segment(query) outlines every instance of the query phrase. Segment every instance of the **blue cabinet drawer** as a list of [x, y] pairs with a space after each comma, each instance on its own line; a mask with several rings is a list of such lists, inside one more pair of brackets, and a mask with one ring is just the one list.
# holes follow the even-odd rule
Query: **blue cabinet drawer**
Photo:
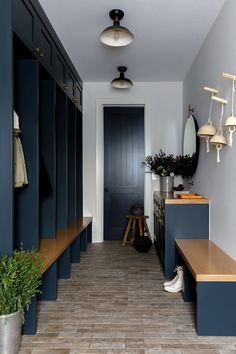
[[38, 55], [40, 60], [44, 66], [52, 72], [54, 72], [54, 55], [55, 47], [54, 42], [46, 28], [43, 23], [39, 20], [38, 25], [38, 36], [37, 41], [38, 47], [37, 45]]
[[28, 0], [13, 0], [13, 26], [14, 30], [18, 35], [32, 50], [36, 47], [37, 43], [37, 26], [38, 18], [36, 13]]

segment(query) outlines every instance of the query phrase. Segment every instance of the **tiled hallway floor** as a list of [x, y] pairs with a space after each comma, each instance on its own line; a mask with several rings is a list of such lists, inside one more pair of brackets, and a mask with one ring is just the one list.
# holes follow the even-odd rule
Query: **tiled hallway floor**
[[217, 354], [231, 354], [236, 353], [236, 337], [198, 337], [195, 332], [194, 317], [194, 305], [183, 303], [181, 293], [171, 294], [162, 291], [163, 271], [153, 245], [149, 253], [141, 254], [129, 245], [123, 247], [120, 242], [104, 242], [106, 243], [89, 245], [87, 253], [83, 253], [80, 264], [72, 265], [72, 275], [70, 280], [60, 280], [58, 286], [58, 300], [54, 302], [40, 302], [38, 309], [38, 330], [36, 336], [23, 336], [20, 354], [143, 354]]

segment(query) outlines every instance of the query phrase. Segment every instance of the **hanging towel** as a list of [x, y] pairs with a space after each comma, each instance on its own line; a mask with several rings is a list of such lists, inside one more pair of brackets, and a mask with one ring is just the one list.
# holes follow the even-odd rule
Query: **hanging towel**
[[14, 137], [14, 187], [21, 187], [24, 185], [28, 184], [28, 181], [26, 168], [23, 150], [21, 142], [19, 137]]
[[19, 117], [15, 111], [13, 112], [14, 122], [14, 129], [18, 129], [19, 130], [20, 129], [19, 122]]

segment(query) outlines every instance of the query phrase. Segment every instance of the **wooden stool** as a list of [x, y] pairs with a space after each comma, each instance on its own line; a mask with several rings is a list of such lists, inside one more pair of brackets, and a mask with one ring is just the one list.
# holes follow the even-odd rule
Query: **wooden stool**
[[147, 224], [146, 219], [150, 217], [149, 216], [141, 215], [143, 216], [128, 215], [127, 218], [129, 219], [125, 231], [122, 243], [123, 247], [126, 244], [127, 240], [131, 228], [132, 226], [131, 243], [133, 242], [135, 237], [136, 224], [138, 221], [139, 232], [141, 236], [145, 236], [145, 234], [151, 238]]

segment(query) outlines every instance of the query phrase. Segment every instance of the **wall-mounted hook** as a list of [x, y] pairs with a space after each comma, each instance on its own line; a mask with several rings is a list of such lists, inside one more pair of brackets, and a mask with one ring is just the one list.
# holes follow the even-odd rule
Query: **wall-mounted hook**
[[194, 107], [193, 109], [189, 103], [188, 110], [188, 116], [190, 116], [194, 111]]

